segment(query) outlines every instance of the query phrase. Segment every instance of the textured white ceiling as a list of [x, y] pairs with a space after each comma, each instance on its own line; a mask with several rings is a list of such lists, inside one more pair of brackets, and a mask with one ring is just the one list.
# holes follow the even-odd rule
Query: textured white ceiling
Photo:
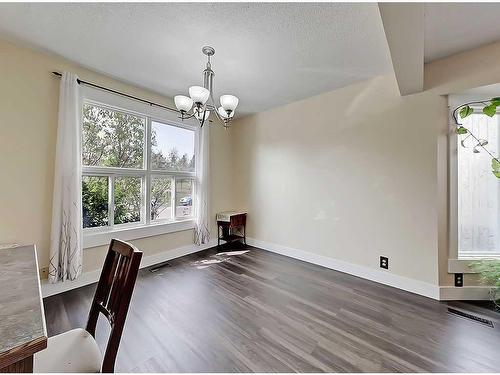
[[425, 42], [424, 53], [426, 62], [434, 60], [500, 40], [500, 3], [427, 3], [425, 6]]
[[392, 70], [388, 48], [376, 3], [141, 3], [47, 3], [43, 4], [1, 3], [0, 8], [0, 36], [22, 41], [60, 55], [89, 68], [169, 96], [186, 92], [189, 85], [200, 84], [205, 61], [201, 51], [202, 45], [212, 45], [217, 50], [212, 65], [216, 73], [215, 94], [233, 93], [240, 97], [240, 113], [257, 112], [357, 82]]

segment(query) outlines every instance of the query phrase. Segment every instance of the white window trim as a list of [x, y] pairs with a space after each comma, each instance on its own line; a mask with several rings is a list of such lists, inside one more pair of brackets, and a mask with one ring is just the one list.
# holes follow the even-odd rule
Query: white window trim
[[[87, 248], [109, 244], [110, 239], [118, 237], [124, 240], [130, 240], [193, 229], [195, 225], [195, 213], [196, 207], [193, 206], [193, 215], [188, 218], [176, 218], [170, 221], [150, 221], [150, 207], [147, 203], [149, 199], [149, 186], [152, 176], [163, 176], [172, 178], [172, 205], [175, 218], [175, 194], [177, 178], [195, 178], [196, 172], [186, 172], [151, 170], [149, 165], [151, 149], [150, 138], [152, 121], [182, 128], [196, 132], [197, 123], [192, 120], [181, 122], [176, 113], [165, 110], [158, 107], [149, 105], [87, 86], [82, 86], [83, 103], [93, 104], [146, 118], [145, 145], [146, 143], [144, 158], [148, 164], [145, 169], [135, 169], [104, 167], [94, 167], [82, 166], [82, 175], [103, 175], [103, 170], [113, 178], [120, 176], [136, 176], [142, 178], [142, 187], [146, 192], [141, 196], [146, 201], [142, 203], [141, 222], [113, 225], [113, 206], [108, 207], [111, 219], [109, 226], [97, 228], [83, 228], [83, 248]], [[196, 185], [193, 182], [193, 196]], [[112, 195], [112, 183], [110, 190]]]
[[[487, 254], [471, 252], [468, 255], [463, 252], [459, 255], [458, 246], [458, 171], [457, 148], [457, 135], [455, 130], [449, 125], [448, 138], [448, 231], [448, 273], [475, 273], [469, 268], [470, 263], [476, 260], [489, 259], [500, 259], [500, 253], [496, 254]], [[453, 109], [462, 104], [470, 101], [487, 100], [491, 98], [489, 96], [481, 97], [482, 96], [448, 95], [449, 115], [449, 124], [452, 124], [454, 120], [452, 114]]]
[[104, 230], [84, 233], [83, 240], [83, 245], [84, 249], [109, 244], [110, 240], [118, 237], [125, 241], [171, 233], [188, 230], [195, 228], [195, 223], [194, 219], [169, 222], [145, 225], [138, 225], [118, 228], [116, 227], [112, 230]]

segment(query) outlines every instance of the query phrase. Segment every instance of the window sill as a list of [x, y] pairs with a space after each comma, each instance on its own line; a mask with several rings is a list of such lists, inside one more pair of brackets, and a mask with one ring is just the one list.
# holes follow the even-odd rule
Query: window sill
[[471, 274], [476, 272], [472, 271], [469, 266], [472, 262], [484, 259], [500, 259], [499, 255], [495, 256], [491, 255], [487, 257], [462, 257], [459, 259], [448, 259], [448, 273], [467, 273]]
[[118, 238], [125, 241], [148, 237], [182, 231], [189, 230], [195, 228], [195, 223], [193, 219], [157, 224], [144, 225], [115, 229], [111, 231], [88, 232], [83, 234], [83, 249], [110, 244], [109, 243], [112, 238]]

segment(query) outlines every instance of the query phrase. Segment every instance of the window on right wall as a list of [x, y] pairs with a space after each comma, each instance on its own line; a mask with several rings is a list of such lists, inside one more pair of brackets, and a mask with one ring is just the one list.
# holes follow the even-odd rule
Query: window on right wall
[[[491, 157], [483, 151], [473, 149], [478, 143], [471, 137], [457, 137], [457, 148], [458, 216], [458, 258], [487, 257], [500, 257], [500, 182], [491, 172]], [[489, 117], [479, 112], [471, 115], [461, 121], [465, 127], [471, 130], [477, 137], [488, 141], [488, 149], [495, 155], [500, 155], [499, 138], [500, 129], [499, 114]]]

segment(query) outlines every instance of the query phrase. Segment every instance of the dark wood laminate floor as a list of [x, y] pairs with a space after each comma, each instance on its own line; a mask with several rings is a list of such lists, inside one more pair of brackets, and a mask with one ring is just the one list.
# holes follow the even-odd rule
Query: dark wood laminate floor
[[[474, 309], [495, 319], [495, 328], [490, 328], [447, 313], [447, 304], [317, 266], [249, 247], [249, 252], [239, 255], [216, 255], [215, 249], [177, 259], [158, 273], [150, 273], [146, 268], [140, 271], [117, 360], [116, 371], [131, 372], [485, 372], [500, 371], [500, 320], [495, 313], [465, 304], [455, 303], [457, 308]], [[44, 299], [49, 336], [77, 327], [84, 327], [95, 285], [85, 287]], [[104, 343], [106, 330], [101, 328], [98, 338], [100, 344]]]

